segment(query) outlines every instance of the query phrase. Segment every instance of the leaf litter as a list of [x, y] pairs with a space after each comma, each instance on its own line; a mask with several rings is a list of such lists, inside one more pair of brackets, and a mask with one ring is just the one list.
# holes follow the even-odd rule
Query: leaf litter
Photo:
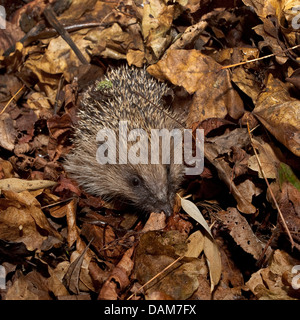
[[[300, 264], [300, 216], [299, 157], [300, 153], [299, 88], [299, 36], [294, 26], [297, 1], [264, 1], [250, 0], [228, 1], [221, 6], [204, 1], [144, 2], [69, 1], [53, 0], [46, 6], [44, 1], [34, 0], [27, 3], [16, 1], [15, 12], [8, 11], [6, 30], [0, 30], [0, 263], [6, 270], [6, 288], [0, 290], [2, 300], [95, 299], [165, 299], [214, 299], [218, 300], [277, 299], [300, 299], [300, 286], [293, 268]], [[156, 79], [169, 82], [171, 102], [191, 129], [203, 128], [205, 136], [205, 166], [202, 174], [186, 181], [177, 197], [173, 215], [167, 219], [162, 213], [153, 213], [144, 220], [129, 212], [118, 212], [107, 203], [84, 192], [67, 175], [63, 167], [63, 158], [72, 148], [71, 136], [82, 89], [104, 74], [107, 68], [122, 63], [143, 67]]]

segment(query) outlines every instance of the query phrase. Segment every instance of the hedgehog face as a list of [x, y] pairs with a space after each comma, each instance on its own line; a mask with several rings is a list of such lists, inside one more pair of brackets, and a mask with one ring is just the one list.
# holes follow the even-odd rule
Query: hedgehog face
[[122, 185], [127, 187], [120, 190], [120, 197], [129, 199], [136, 208], [147, 213], [156, 212], [163, 212], [168, 216], [172, 214], [175, 197], [175, 193], [183, 177], [183, 166], [179, 165], [151, 164], [152, 165], [132, 165], [125, 175], [123, 177]]

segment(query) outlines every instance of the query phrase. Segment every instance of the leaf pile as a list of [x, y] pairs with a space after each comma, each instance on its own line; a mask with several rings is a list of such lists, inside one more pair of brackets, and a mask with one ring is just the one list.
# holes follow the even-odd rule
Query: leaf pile
[[[0, 29], [0, 263], [5, 269], [6, 286], [0, 290], [2, 300], [51, 299], [232, 299], [300, 299], [300, 285], [295, 266], [300, 265], [300, 99], [299, 64], [300, 42], [297, 18], [297, 1], [251, 0], [225, 1], [191, 0], [165, 1], [161, 0], [116, 2], [91, 0], [77, 1], [53, 0], [34, 0], [25, 2], [16, 0], [13, 4], [3, 1], [7, 11], [6, 29]], [[170, 104], [185, 120], [188, 128], [205, 130], [205, 166], [202, 174], [186, 180], [177, 197], [173, 215], [166, 220], [163, 214], [153, 213], [146, 219], [141, 219], [129, 212], [118, 212], [103, 201], [85, 193], [66, 174], [63, 167], [63, 158], [72, 148], [72, 129], [77, 120], [76, 111], [84, 88], [105, 73], [108, 67], [114, 67], [123, 63], [143, 67], [154, 77], [170, 84]]]

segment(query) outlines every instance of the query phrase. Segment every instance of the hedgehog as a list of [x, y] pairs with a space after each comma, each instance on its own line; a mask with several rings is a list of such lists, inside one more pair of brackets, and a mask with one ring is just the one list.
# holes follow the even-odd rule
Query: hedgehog
[[[151, 164], [151, 160], [147, 163], [109, 163], [101, 164], [96, 156], [100, 144], [97, 138], [99, 130], [108, 128], [120, 136], [119, 125], [121, 121], [125, 121], [129, 132], [134, 129], [143, 129], [149, 136], [152, 129], [166, 129], [171, 130], [176, 129], [183, 130], [179, 116], [165, 106], [164, 99], [168, 92], [169, 88], [165, 83], [160, 82], [148, 74], [145, 68], [123, 66], [109, 69], [103, 79], [97, 80], [84, 91], [78, 113], [79, 120], [74, 129], [73, 142], [73, 149], [67, 156], [64, 165], [69, 177], [73, 179], [88, 193], [102, 199], [118, 208], [129, 207], [141, 212], [148, 214], [152, 212], [164, 213], [168, 216], [172, 214], [176, 194], [184, 178], [184, 164], [174, 162], [174, 156], [168, 163], [163, 161], [161, 155], [158, 163]], [[120, 145], [116, 144], [118, 158]], [[171, 149], [175, 142], [171, 138]], [[128, 147], [132, 146], [133, 142], [128, 142]]]

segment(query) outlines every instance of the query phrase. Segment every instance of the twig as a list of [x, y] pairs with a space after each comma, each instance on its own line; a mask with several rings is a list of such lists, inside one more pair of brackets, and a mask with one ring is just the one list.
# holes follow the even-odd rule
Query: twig
[[[179, 257], [174, 261], [166, 267], [160, 272], [148, 281], [142, 286], [137, 290], [140, 291], [146, 286], [153, 281], [163, 273], [170, 268], [176, 263], [180, 261], [184, 256], [181, 256]], [[130, 300], [136, 293], [134, 293], [126, 300]]]
[[4, 112], [9, 105], [16, 96], [22, 91], [25, 86], [26, 85], [22, 85], [22, 86], [12, 97], [7, 103], [3, 109], [0, 113], [0, 116], [3, 112], [4, 114]]
[[300, 47], [300, 44], [299, 44], [281, 51], [282, 52], [279, 52], [271, 54], [258, 58], [253, 59], [238, 63], [230, 65], [224, 66], [220, 68], [221, 70], [230, 68], [242, 65], [249, 63], [258, 61], [275, 56], [280, 54], [283, 53], [296, 49]]
[[46, 205], [41, 207], [41, 209], [43, 209], [51, 207], [56, 206], [69, 201], [75, 199], [75, 197], [70, 197], [70, 198], [63, 200], [50, 204]]
[[249, 122], [247, 120], [247, 125], [248, 133], [250, 138], [251, 144], [253, 148], [259, 167], [259, 168], [264, 179], [270, 192], [270, 194], [273, 200], [277, 210], [279, 214], [282, 221], [284, 227], [287, 233], [291, 243], [292, 249], [294, 248], [295, 244], [287, 225], [283, 215], [276, 200], [272, 190], [264, 172], [261, 162], [259, 158], [255, 147], [252, 141], [252, 138], [250, 130]]
[[57, 19], [55, 13], [50, 5], [48, 5], [44, 10], [44, 15], [49, 23], [61, 36], [69, 45], [76, 55], [81, 62], [83, 64], [84, 64], [88, 65], [89, 63], [80, 50], [74, 42], [68, 32]]

